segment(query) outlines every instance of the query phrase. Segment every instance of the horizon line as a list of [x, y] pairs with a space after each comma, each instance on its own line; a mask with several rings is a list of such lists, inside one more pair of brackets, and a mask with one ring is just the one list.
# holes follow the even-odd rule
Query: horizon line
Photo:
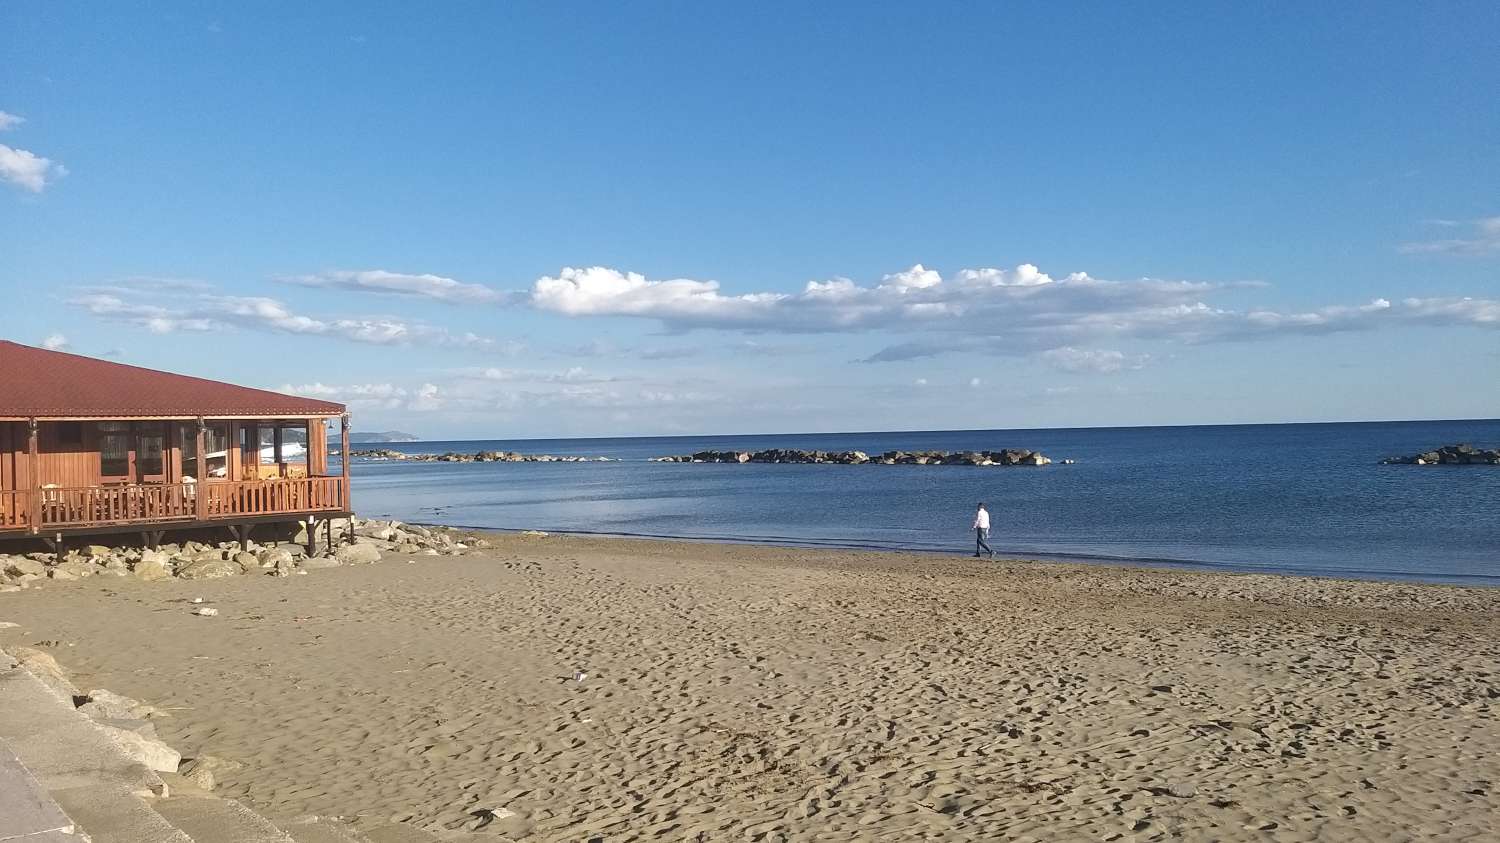
[[[1054, 427], [978, 428], [951, 428], [884, 430], [760, 432], [744, 433], [690, 433], [581, 436], [492, 436], [484, 438], [419, 438], [412, 440], [392, 442], [360, 442], [355, 434], [351, 434], [351, 443], [398, 445], [407, 444], [476, 441], [557, 441], [617, 439], [716, 438], [720, 437], [866, 435], [930, 434], [1099, 430], [1126, 430], [1295, 426], [1369, 424], [1500, 422], [1500, 417], [1487, 418], [1429, 418], [1256, 422], [1235, 422], [1125, 425], [1083, 425]], [[371, 431], [383, 433], [403, 431]]]

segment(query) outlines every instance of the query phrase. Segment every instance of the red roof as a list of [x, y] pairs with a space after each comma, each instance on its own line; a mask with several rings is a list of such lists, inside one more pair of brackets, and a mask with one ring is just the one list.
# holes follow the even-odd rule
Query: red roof
[[293, 396], [32, 347], [0, 339], [0, 418], [59, 418], [80, 417], [105, 418], [158, 417], [300, 417], [340, 415], [346, 410], [342, 404]]

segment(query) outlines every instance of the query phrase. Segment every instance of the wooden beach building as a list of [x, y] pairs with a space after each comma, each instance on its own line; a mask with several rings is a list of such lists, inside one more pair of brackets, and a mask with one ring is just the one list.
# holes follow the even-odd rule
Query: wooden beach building
[[351, 515], [348, 461], [341, 456], [341, 474], [328, 475], [327, 424], [340, 419], [341, 455], [348, 453], [348, 415], [343, 404], [297, 397], [0, 341], [0, 540], [31, 538], [58, 548], [71, 535], [138, 532], [145, 544], [155, 545], [167, 530], [223, 528], [243, 543], [258, 525], [303, 523], [313, 537], [318, 526]]

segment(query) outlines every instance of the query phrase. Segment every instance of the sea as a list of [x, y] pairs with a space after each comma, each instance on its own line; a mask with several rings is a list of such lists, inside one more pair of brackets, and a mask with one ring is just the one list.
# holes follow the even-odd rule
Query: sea
[[[522, 453], [611, 457], [615, 461], [579, 463], [426, 463], [356, 459], [351, 467], [356, 508], [366, 516], [467, 527], [821, 547], [973, 553], [972, 512], [982, 500], [993, 515], [992, 546], [1005, 555], [1039, 559], [1500, 586], [1500, 466], [1381, 466], [1380, 459], [1460, 443], [1500, 448], [1500, 420], [555, 439], [438, 441], [357, 446], [424, 453], [512, 450]], [[882, 451], [1033, 449], [1071, 465], [1012, 467], [659, 463], [651, 458], [710, 450], [756, 450], [767, 448]]]

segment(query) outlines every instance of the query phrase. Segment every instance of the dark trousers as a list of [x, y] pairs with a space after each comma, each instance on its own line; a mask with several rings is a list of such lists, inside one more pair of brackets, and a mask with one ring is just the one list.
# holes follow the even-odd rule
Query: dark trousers
[[981, 555], [981, 551], [991, 556], [994, 556], [994, 552], [987, 542], [988, 534], [988, 530], [983, 528], [976, 528], [976, 545], [975, 556]]

